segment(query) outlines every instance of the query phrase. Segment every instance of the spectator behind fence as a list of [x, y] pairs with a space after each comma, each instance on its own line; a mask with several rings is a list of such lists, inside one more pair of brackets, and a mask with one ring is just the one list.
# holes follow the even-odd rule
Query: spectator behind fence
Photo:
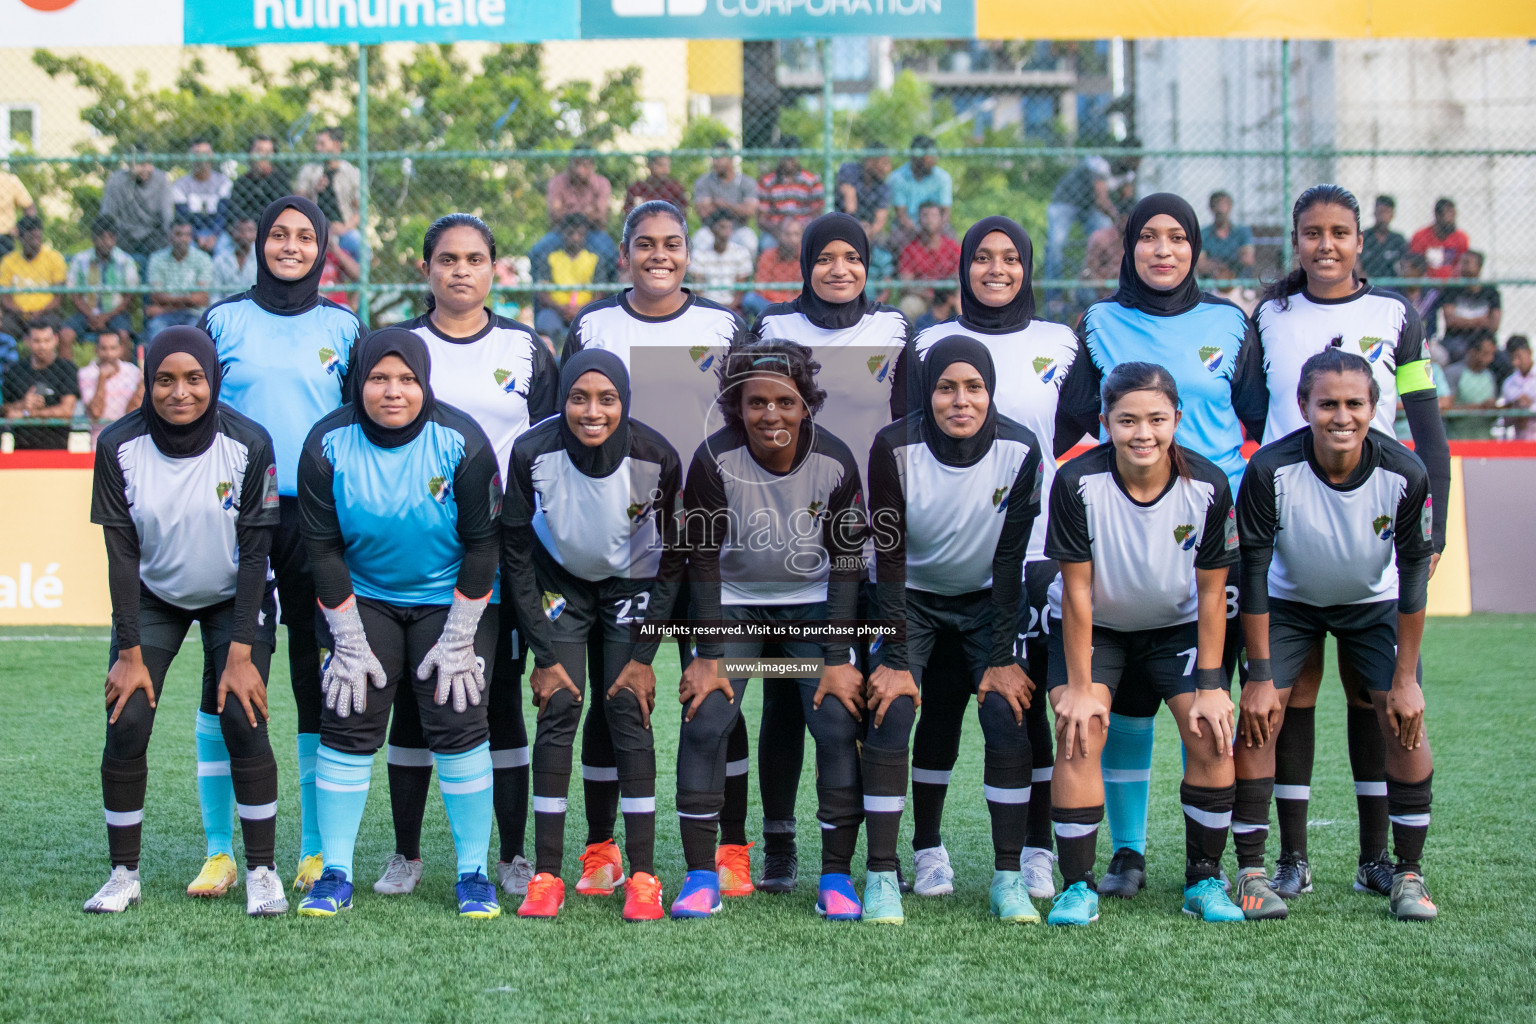
[[[701, 219], [718, 209], [730, 211], [738, 226], [732, 240], [754, 252], [758, 250], [758, 235], [749, 225], [757, 215], [759, 206], [759, 187], [753, 179], [739, 171], [729, 143], [723, 141], [715, 143], [711, 169], [694, 182], [693, 202]], [[701, 247], [709, 241], [702, 230], [695, 235], [694, 248]]]
[[960, 304], [958, 292], [951, 289], [935, 289], [932, 303], [913, 323], [914, 336], [929, 327], [958, 315], [960, 311]]
[[800, 293], [803, 280], [799, 257], [805, 222], [799, 219], [790, 219], [781, 224], [779, 244], [761, 253], [757, 258], [754, 279], [760, 282], [783, 283], [792, 286], [783, 290], [765, 289], [746, 293], [743, 299], [743, 308], [755, 321], [770, 304], [793, 301]]
[[[1512, 335], [1506, 343], [1505, 353], [1511, 364], [1512, 372], [1503, 383], [1500, 396], [1505, 406], [1526, 410], [1536, 407], [1536, 376], [1533, 372], [1533, 360], [1531, 344], [1525, 335]], [[1536, 418], [1528, 417], [1514, 420], [1514, 435], [1516, 439], [1528, 441], [1536, 440]]]
[[[1486, 329], [1479, 329], [1468, 341], [1464, 360], [1448, 365], [1446, 373], [1449, 389], [1453, 397], [1452, 408], [1458, 410], [1485, 410], [1496, 408], [1499, 391], [1493, 364], [1497, 349], [1494, 334]], [[1456, 417], [1447, 422], [1447, 437], [1454, 439], [1488, 439], [1491, 435], [1492, 419], [1479, 417]]]
[[12, 250], [16, 244], [15, 236], [17, 219], [22, 216], [38, 216], [38, 210], [24, 183], [16, 175], [0, 169], [0, 258]]
[[[0, 287], [63, 286], [67, 278], [67, 267], [62, 256], [44, 241], [42, 219], [29, 215], [18, 220], [17, 227], [20, 245], [0, 259]], [[62, 305], [62, 296], [49, 292], [0, 294], [0, 330], [20, 338], [25, 332], [28, 324], [44, 316], [51, 316]]]
[[[560, 224], [561, 247], [533, 259], [532, 271], [535, 282], [566, 286], [589, 286], [596, 282], [610, 282], [616, 279], [617, 269], [612, 259], [594, 251], [588, 243], [589, 233], [587, 219], [581, 213], [568, 213]], [[536, 292], [539, 309], [535, 317], [535, 328], [558, 348], [562, 348], [567, 327], [580, 309], [596, 297], [590, 288], [568, 287], [562, 290]]]
[[170, 326], [195, 326], [209, 303], [209, 291], [212, 281], [212, 261], [206, 253], [192, 244], [192, 226], [184, 221], [177, 221], [172, 228], [170, 245], [150, 256], [145, 285], [151, 289], [144, 308], [146, 339], [152, 341], [159, 332]]
[[1457, 207], [1451, 199], [1442, 197], [1434, 204], [1434, 222], [1416, 232], [1410, 243], [1409, 251], [1424, 254], [1430, 278], [1443, 279], [1456, 277], [1459, 269], [1461, 255], [1470, 247], [1468, 236], [1456, 226]]
[[[1496, 335], [1501, 322], [1501, 297], [1497, 286], [1477, 283], [1471, 285], [1446, 288], [1439, 297], [1440, 313], [1444, 322], [1444, 334], [1441, 341], [1450, 363], [1464, 359], [1471, 339], [1484, 330]], [[1461, 254], [1457, 276], [1468, 279], [1480, 278], [1484, 263], [1483, 253], [1475, 250], [1468, 250]]]
[[887, 182], [892, 170], [891, 159], [884, 146], [878, 143], [867, 147], [881, 152], [857, 162], [851, 161], [844, 163], [838, 170], [836, 178], [837, 208], [859, 219], [871, 243], [884, 234], [888, 221], [891, 202], [891, 189]]
[[[945, 224], [944, 211], [936, 202], [924, 202], [919, 209], [918, 223], [919, 235], [902, 248], [898, 263], [898, 276], [902, 281], [952, 279], [957, 275], [961, 251], [958, 242], [944, 233]], [[934, 294], [932, 287], [924, 287], [915, 291], [929, 301]]]
[[711, 236], [709, 244], [694, 249], [689, 255], [689, 278], [705, 285], [702, 297], [734, 309], [742, 308], [743, 292], [719, 286], [745, 282], [751, 279], [755, 268], [754, 253], [732, 240], [736, 225], [733, 217], [728, 211], [721, 209], [713, 212], [707, 219], [707, 226]]
[[67, 284], [74, 288], [103, 289], [99, 291], [71, 294], [68, 301], [75, 311], [64, 324], [61, 334], [63, 351], [70, 351], [77, 337], [85, 336], [93, 339], [105, 331], [121, 333], [124, 345], [131, 343], [132, 325], [129, 313], [138, 296], [131, 292], [119, 293], [109, 290], [116, 287], [137, 288], [141, 280], [136, 262], [116, 244], [116, 228], [109, 218], [98, 216], [91, 226], [92, 247], [74, 255], [68, 264]]
[[1124, 232], [1128, 213], [1120, 211], [1113, 222], [1095, 231], [1088, 237], [1083, 266], [1079, 276], [1085, 281], [1091, 283], [1078, 290], [1077, 301], [1079, 305], [1085, 307], [1114, 293], [1117, 289], [1118, 274], [1124, 251]]
[[617, 249], [606, 229], [611, 212], [612, 188], [608, 179], [596, 171], [595, 162], [591, 157], [574, 157], [568, 162], [567, 169], [551, 177], [546, 189], [547, 211], [555, 246], [561, 243], [562, 226], [570, 214], [581, 214], [586, 223], [586, 245], [592, 251], [611, 259], [616, 259]]
[[634, 207], [650, 200], [659, 199], [670, 203], [686, 216], [689, 201], [686, 189], [682, 184], [670, 176], [671, 158], [665, 153], [654, 151], [646, 156], [648, 176], [630, 184], [626, 190], [622, 216], [626, 218]]
[[1360, 265], [1363, 275], [1369, 279], [1388, 278], [1396, 276], [1399, 262], [1409, 251], [1408, 240], [1401, 234], [1390, 229], [1395, 213], [1395, 200], [1392, 196], [1383, 194], [1376, 197], [1374, 213], [1375, 222], [1365, 234]]
[[77, 371], [78, 391], [91, 424], [90, 440], [93, 451], [101, 431], [110, 423], [140, 406], [144, 396], [143, 379], [141, 369], [128, 358], [132, 338], [125, 332], [106, 330], [97, 335], [95, 359]]
[[249, 212], [236, 208], [231, 211], [229, 231], [231, 248], [213, 257], [211, 295], [214, 301], [243, 292], [254, 286], [258, 259], [254, 253], [257, 225], [255, 217]]
[[[773, 170], [763, 175], [758, 182], [760, 201], [757, 223], [778, 245], [778, 230], [787, 219], [808, 219], [824, 213], [825, 195], [824, 185], [819, 176], [802, 167], [797, 156], [784, 156], [779, 158]], [[778, 142], [783, 149], [798, 149], [802, 142], [797, 136], [785, 135]], [[759, 243], [767, 246], [766, 238]]]
[[340, 128], [324, 128], [315, 135], [314, 151], [324, 158], [323, 163], [304, 164], [293, 182], [296, 193], [312, 199], [328, 219], [330, 226], [330, 236], [338, 239], [342, 248], [355, 259], [361, 259], [362, 241], [359, 228], [361, 220], [361, 179], [358, 167], [338, 157], [345, 147], [345, 137]]
[[[166, 244], [168, 231], [174, 216], [174, 203], [170, 180], [166, 174], [147, 161], [137, 160], [130, 167], [117, 170], [109, 176], [104, 189], [100, 213], [112, 219], [117, 229], [118, 244], [136, 260], [142, 275], [146, 269], [149, 256]], [[142, 148], [136, 146], [133, 152], [142, 153]]]
[[1253, 233], [1249, 227], [1233, 223], [1231, 218], [1234, 202], [1232, 196], [1227, 191], [1215, 191], [1209, 198], [1209, 208], [1213, 216], [1212, 223], [1201, 228], [1202, 249], [1198, 264], [1198, 273], [1202, 276], [1224, 279], [1252, 276], [1255, 263]]
[[275, 141], [270, 135], [258, 134], [253, 137], [248, 148], [249, 159], [247, 172], [232, 184], [231, 206], [258, 216], [271, 203], [293, 193], [287, 168], [274, 164], [270, 158], [275, 152]]
[[72, 418], [79, 392], [76, 370], [72, 362], [59, 358], [58, 320], [51, 316], [42, 316], [29, 324], [24, 338], [28, 352], [8, 368], [0, 385], [0, 404], [17, 449], [63, 449], [68, 447], [69, 426], [27, 426], [27, 420]]
[[937, 166], [936, 143], [930, 136], [916, 135], [908, 147], [913, 151], [909, 160], [891, 173], [887, 179], [895, 222], [890, 227], [889, 247], [893, 253], [899, 253], [919, 232], [917, 221], [923, 203], [934, 203], [942, 209], [945, 230], [949, 231], [949, 222], [953, 201], [953, 182], [948, 172]]
[[350, 291], [332, 290], [338, 285], [359, 281], [361, 274], [360, 263], [343, 247], [337, 236], [331, 235], [328, 239], [326, 252], [323, 257], [323, 266], [319, 284], [321, 297], [356, 311], [358, 304], [358, 293]]
[[[1409, 252], [1400, 259], [1397, 266], [1397, 276], [1415, 282], [1403, 286], [1398, 289], [1409, 301], [1421, 318], [1425, 339], [1434, 341], [1438, 348], [1440, 288], [1427, 280], [1427, 262], [1422, 254]], [[1439, 361], [1444, 362], [1442, 349]]]
[[214, 168], [211, 158], [214, 147], [205, 139], [198, 138], [190, 146], [192, 172], [176, 180], [171, 187], [175, 216], [186, 220], [192, 225], [196, 244], [211, 256], [218, 249], [225, 230], [233, 184], [229, 178]]
[[[1113, 223], [1119, 211], [1118, 198], [1133, 187], [1135, 171], [1139, 164], [1139, 157], [1120, 157], [1113, 163], [1103, 156], [1093, 155], [1085, 157], [1065, 174], [1055, 186], [1047, 206], [1047, 239], [1043, 271], [1045, 279], [1059, 279], [1062, 274], [1065, 250], [1073, 225], [1080, 225], [1085, 238]], [[1140, 144], [1136, 138], [1128, 138], [1121, 144], [1129, 148], [1139, 148]], [[1060, 296], [1054, 299], [1057, 315], [1061, 312]], [[1056, 293], [1050, 289], [1048, 297]]]

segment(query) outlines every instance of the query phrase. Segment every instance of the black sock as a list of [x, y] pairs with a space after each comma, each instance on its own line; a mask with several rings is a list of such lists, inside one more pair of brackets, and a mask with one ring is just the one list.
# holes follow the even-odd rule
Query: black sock
[[528, 762], [528, 750], [525, 746], [518, 751], [492, 751], [493, 764], [499, 755], [519, 755], [522, 764], [511, 767], [498, 767], [493, 770], [493, 802], [500, 842], [499, 861], [511, 863], [516, 857], [525, 856], [526, 828], [529, 799], [530, 773]]
[[1030, 755], [1027, 750], [1000, 750], [987, 746], [984, 751], [984, 791], [991, 822], [991, 832], [994, 849], [994, 868], [998, 870], [1019, 871], [1020, 853], [1024, 845], [1032, 798]]
[[1387, 795], [1397, 873], [1411, 872], [1422, 874], [1421, 858], [1430, 822], [1432, 772], [1421, 781], [1410, 783], [1387, 777]]
[[948, 786], [953, 767], [941, 768], [923, 765], [914, 757], [911, 772], [911, 784], [914, 825], [912, 844], [914, 850], [934, 848], [942, 844], [941, 827]]
[[818, 818], [821, 828], [822, 854], [821, 873], [850, 873], [852, 860], [856, 847], [862, 814], [862, 795], [857, 784], [845, 787], [828, 786], [817, 782]]
[[1274, 785], [1273, 776], [1259, 779], [1240, 779], [1236, 781], [1232, 824], [1233, 840], [1239, 869], [1254, 867], [1262, 868], [1265, 863], [1265, 847], [1269, 829], [1269, 807]]
[[901, 819], [905, 807], [907, 783], [908, 749], [904, 747], [897, 749], [873, 746], [866, 742], [862, 748], [863, 804], [867, 841], [867, 867], [870, 872], [897, 871], [898, 861], [896, 850]]
[[601, 766], [588, 764], [584, 761], [582, 765], [583, 786], [586, 816], [588, 829], [586, 843], [590, 845], [604, 842], [614, 838], [620, 790], [616, 766]]
[[535, 847], [535, 872], [560, 875], [562, 869], [569, 775], [552, 772], [534, 771], [532, 776]]
[[718, 828], [718, 820], [721, 797], [719, 793], [697, 793], [679, 789], [677, 797], [677, 806], [682, 844], [687, 871], [703, 870], [714, 871]]
[[1180, 797], [1184, 815], [1186, 847], [1186, 886], [1219, 875], [1221, 858], [1224, 852], [1231, 823], [1236, 787], [1202, 787], [1183, 782], [1180, 787]]
[[1052, 815], [1060, 869], [1065, 887], [1080, 881], [1086, 882], [1091, 889], [1094, 884], [1093, 869], [1096, 857], [1096, 840], [1099, 825], [1104, 816], [1104, 805], [1100, 804], [1092, 807], [1068, 808], [1053, 805]]
[[1282, 854], [1291, 854], [1305, 859], [1307, 852], [1307, 823], [1315, 741], [1315, 707], [1288, 709], [1276, 740], [1275, 802]]
[[793, 855], [797, 854], [796, 833], [796, 819], [769, 819], [765, 817], [763, 824], [764, 842], [765, 853], [769, 855]]
[[101, 767], [102, 786], [111, 864], [137, 870], [140, 858], [143, 810], [147, 779], [147, 758], [143, 756], [129, 760], [121, 760], [104, 755]]
[[738, 715], [734, 726], [727, 739], [724, 803], [720, 814], [719, 843], [730, 845], [747, 845], [746, 822], [748, 809], [750, 761], [748, 739], [744, 716]]
[[248, 869], [267, 867], [275, 870], [275, 828], [278, 793], [278, 773], [274, 754], [268, 749], [264, 754], [251, 758], [230, 757], [231, 780], [235, 795]]
[[[792, 680], [772, 680], [763, 683], [763, 701], [758, 744], [758, 772], [764, 825], [765, 851], [770, 854], [793, 853], [798, 789], [803, 767], [806, 729], [802, 704], [797, 683]], [[740, 718], [737, 727], [745, 734], [746, 726]], [[773, 751], [772, 756], [762, 756], [764, 751]], [[728, 737], [728, 750], [734, 741]]]
[[1385, 742], [1374, 708], [1362, 708], [1350, 706], [1347, 713], [1347, 733], [1349, 754], [1356, 795], [1359, 824], [1359, 864], [1383, 858], [1388, 846], [1389, 820], [1385, 763], [1386, 753]]
[[1028, 730], [1032, 758], [1031, 789], [1025, 846], [1052, 850], [1051, 787], [1054, 760], [1053, 747], [1054, 733], [1046, 710], [1047, 702], [1038, 690], [1030, 710], [1026, 710], [1026, 726]]
[[411, 860], [420, 860], [420, 843], [424, 813], [433, 769], [431, 765], [401, 764], [389, 762], [387, 768], [392, 816], [395, 834], [395, 852]]

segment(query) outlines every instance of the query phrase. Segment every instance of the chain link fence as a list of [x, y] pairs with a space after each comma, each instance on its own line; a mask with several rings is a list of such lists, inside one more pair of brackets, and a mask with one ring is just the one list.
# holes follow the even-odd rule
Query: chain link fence
[[[1390, 212], [1390, 227], [1368, 240], [1371, 278], [1407, 291], [1451, 360], [1474, 327], [1492, 328], [1501, 346], [1536, 323], [1536, 46], [1493, 40], [1300, 42], [1254, 40], [950, 41], [846, 37], [772, 42], [657, 40], [363, 47], [0, 49], [0, 246], [24, 250], [0, 263], [0, 301], [8, 334], [48, 307], [86, 342], [119, 311], [136, 339], [197, 309], [170, 293], [215, 299], [251, 277], [252, 222], [268, 200], [291, 190], [310, 192], [339, 227], [322, 288], [379, 325], [420, 313], [426, 292], [418, 266], [423, 231], [434, 218], [459, 209], [479, 214], [497, 233], [497, 310], [533, 322], [571, 282], [551, 280], [550, 253], [575, 243], [599, 257], [582, 290], [598, 294], [624, 284], [615, 254], [625, 208], [655, 195], [686, 201], [701, 289], [752, 311], [798, 288], [795, 260], [777, 250], [795, 222], [828, 209], [848, 209], [867, 223], [876, 242], [870, 289], [918, 319], [954, 311], [955, 240], [976, 219], [999, 212], [1021, 221], [1035, 241], [1035, 283], [1045, 314], [1065, 321], [1112, 288], [1120, 247], [1115, 222], [1141, 194], [1171, 190], [1186, 196], [1207, 224], [1202, 275], [1245, 308], [1291, 263], [1290, 204], [1306, 185], [1336, 180], [1360, 197], [1366, 226]], [[116, 257], [93, 258], [93, 224], [105, 213], [134, 271]], [[34, 259], [14, 220], [37, 209], [44, 246], [63, 258]], [[573, 211], [588, 221], [583, 240], [561, 231]], [[14, 345], [0, 338], [0, 360], [14, 357]]]

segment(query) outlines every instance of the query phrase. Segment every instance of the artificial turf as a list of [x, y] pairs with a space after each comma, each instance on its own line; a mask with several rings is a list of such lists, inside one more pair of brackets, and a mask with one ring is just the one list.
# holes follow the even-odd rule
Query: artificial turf
[[[814, 913], [817, 846], [810, 757], [800, 792], [802, 882], [796, 894], [729, 900], [714, 920], [623, 924], [620, 900], [575, 897], [576, 857], [584, 837], [579, 778], [573, 784], [567, 831], [567, 907], [556, 922], [519, 920], [510, 896], [498, 921], [462, 921], [454, 914], [452, 846], [435, 783], [424, 830], [425, 878], [411, 897], [376, 897], [369, 886], [393, 844], [382, 753], [358, 848], [355, 909], [337, 919], [247, 919], [241, 887], [218, 901], [192, 901], [182, 891], [203, 862], [191, 736], [201, 660], [195, 630], [167, 683], [152, 744], [143, 854], [144, 903], [120, 915], [85, 915], [80, 908], [108, 873], [99, 781], [105, 631], [27, 628], [0, 632], [0, 1021], [446, 1021], [681, 1021], [1181, 1021], [1427, 1022], [1536, 1019], [1536, 933], [1519, 888], [1533, 820], [1531, 662], [1536, 616], [1430, 620], [1424, 652], [1429, 731], [1436, 760], [1434, 819], [1424, 864], [1441, 919], [1423, 926], [1390, 920], [1384, 899], [1351, 891], [1356, 855], [1355, 807], [1344, 744], [1343, 704], [1331, 666], [1319, 712], [1309, 851], [1317, 890], [1294, 901], [1288, 921], [1208, 926], [1179, 914], [1183, 856], [1177, 735], [1166, 713], [1159, 717], [1150, 828], [1148, 888], [1134, 901], [1105, 900], [1100, 922], [1083, 930], [1001, 925], [986, 918], [991, 855], [981, 784], [979, 728], [970, 720], [943, 830], [957, 874], [955, 895], [934, 900], [907, 896], [904, 928], [821, 922]], [[658, 658], [658, 869], [669, 903], [684, 872], [672, 809], [677, 709], [664, 695], [677, 674], [674, 657]], [[293, 707], [281, 650], [272, 682], [272, 735], [282, 774], [278, 834], [279, 870], [291, 878], [298, 846]], [[756, 721], [757, 687], [750, 688], [745, 710]], [[749, 833], [760, 823], [754, 783]]]

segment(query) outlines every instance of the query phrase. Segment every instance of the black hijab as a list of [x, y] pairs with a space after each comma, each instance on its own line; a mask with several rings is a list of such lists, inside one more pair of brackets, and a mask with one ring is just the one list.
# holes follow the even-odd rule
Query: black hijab
[[[621, 359], [609, 351], [598, 349], [583, 349], [571, 356], [560, 371], [557, 409], [560, 435], [567, 454], [577, 469], [589, 477], [604, 477], [613, 472], [629, 453], [629, 438], [630, 382], [628, 372]], [[593, 447], [584, 444], [570, 427], [565, 412], [566, 400], [571, 390], [582, 375], [594, 371], [606, 377], [618, 393], [621, 405], [621, 422], [612, 434], [600, 445]]]
[[[399, 448], [413, 441], [423, 430], [435, 407], [435, 400], [430, 381], [430, 356], [421, 338], [412, 331], [399, 327], [389, 327], [367, 335], [358, 348], [351, 374], [354, 384], [353, 402], [356, 406], [358, 424], [371, 443], [378, 447], [388, 449]], [[422, 406], [417, 415], [410, 423], [397, 427], [389, 427], [378, 423], [370, 417], [363, 402], [363, 387], [371, 371], [390, 354], [399, 357], [416, 376], [423, 392]]]
[[873, 305], [862, 288], [856, 299], [843, 303], [831, 303], [819, 297], [812, 286], [812, 272], [817, 258], [828, 244], [834, 241], [845, 241], [855, 249], [868, 273], [869, 261], [869, 242], [860, 221], [846, 213], [836, 212], [817, 217], [805, 229], [801, 245], [800, 262], [803, 284], [796, 308], [815, 326], [829, 330], [840, 330], [855, 326]]
[[[1195, 272], [1202, 246], [1198, 219], [1192, 207], [1180, 196], [1170, 193], [1157, 193], [1140, 200], [1132, 211], [1125, 229], [1124, 248], [1119, 275], [1119, 286], [1113, 298], [1121, 304], [1157, 316], [1175, 316], [1193, 309], [1202, 299]], [[1182, 282], [1173, 289], [1165, 291], [1152, 288], [1142, 280], [1136, 270], [1134, 251], [1141, 230], [1151, 219], [1164, 213], [1174, 218], [1184, 230], [1191, 244], [1190, 270]]]
[[[319, 289], [328, 243], [328, 221], [315, 203], [301, 196], [290, 195], [268, 204], [259, 221], [255, 246], [257, 258], [256, 281], [251, 293], [257, 304], [270, 312], [282, 315], [297, 315], [319, 304]], [[304, 276], [295, 281], [287, 281], [277, 277], [267, 265], [265, 252], [266, 240], [281, 212], [291, 207], [308, 218], [315, 230], [318, 248], [314, 264]]]
[[[1035, 305], [1032, 289], [1032, 267], [1033, 253], [1031, 239], [1021, 226], [1011, 219], [1003, 216], [991, 216], [977, 222], [966, 233], [962, 241], [959, 280], [961, 299], [960, 321], [966, 326], [985, 333], [1010, 333], [1024, 329], [1034, 317]], [[970, 275], [972, 262], [984, 238], [993, 231], [1004, 233], [1017, 249], [1024, 274], [1018, 294], [1004, 306], [991, 306], [982, 302], [972, 289]]]
[[[145, 356], [144, 378], [151, 395], [140, 406], [153, 443], [164, 454], [173, 458], [185, 458], [199, 455], [211, 448], [217, 429], [217, 411], [222, 375], [214, 344], [205, 332], [193, 326], [175, 326], [162, 330], [150, 345]], [[153, 405], [153, 382], [161, 362], [174, 352], [191, 354], [200, 365], [209, 383], [210, 391], [208, 406], [198, 418], [186, 424], [173, 424], [162, 418]]]
[[928, 350], [923, 359], [923, 400], [922, 421], [923, 440], [939, 461], [949, 466], [962, 467], [973, 465], [989, 451], [995, 438], [998, 412], [995, 400], [991, 400], [981, 428], [969, 438], [955, 438], [943, 432], [936, 420], [933, 410], [933, 394], [944, 371], [955, 363], [968, 363], [981, 374], [989, 399], [995, 396], [995, 369], [990, 352], [984, 344], [969, 336], [956, 334], [942, 339]]

